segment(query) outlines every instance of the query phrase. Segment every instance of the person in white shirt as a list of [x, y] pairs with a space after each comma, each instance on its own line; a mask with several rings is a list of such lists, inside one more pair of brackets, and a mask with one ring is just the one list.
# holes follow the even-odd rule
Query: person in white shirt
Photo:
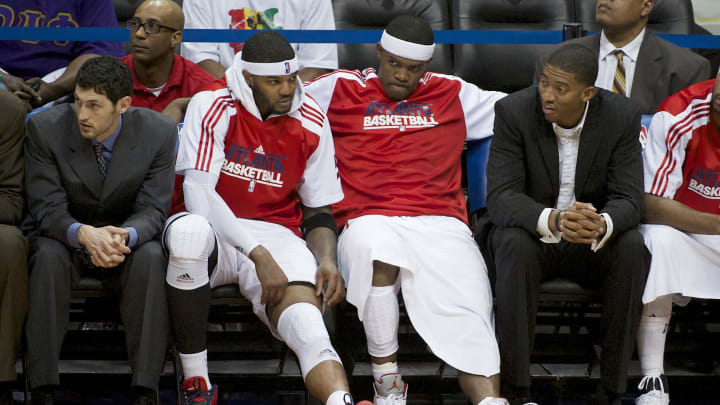
[[[260, 29], [287, 30], [305, 29], [310, 30], [335, 30], [331, 0], [216, 0], [211, 2], [206, 0], [184, 0], [183, 6], [186, 22], [185, 28], [194, 29], [240, 29], [256, 30]], [[243, 43], [201, 43], [183, 42], [181, 52], [183, 56], [202, 67], [218, 79], [224, 77], [225, 70], [231, 66], [235, 55], [242, 50]], [[320, 75], [338, 68], [337, 48], [336, 44], [294, 43], [293, 47], [300, 64], [300, 78], [306, 82]]]
[[[653, 0], [596, 0], [596, 20], [602, 27], [601, 33], [568, 41], [568, 43], [578, 43], [597, 53], [599, 68], [595, 86], [627, 96], [635, 104], [639, 106], [642, 114], [653, 114], [664, 99], [690, 85], [711, 78], [709, 61], [701, 56], [662, 39], [647, 30], [648, 19], [653, 7]], [[547, 55], [543, 55], [536, 65], [535, 82], [539, 80]]]

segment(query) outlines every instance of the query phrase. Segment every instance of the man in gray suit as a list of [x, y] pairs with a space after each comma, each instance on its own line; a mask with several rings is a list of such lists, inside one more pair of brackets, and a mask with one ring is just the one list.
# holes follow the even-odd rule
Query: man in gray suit
[[[596, 11], [596, 20], [602, 27], [602, 32], [591, 36], [575, 39], [567, 43], [580, 43], [598, 54], [599, 70], [594, 86], [628, 96], [632, 102], [640, 107], [641, 114], [649, 115], [654, 113], [665, 98], [695, 83], [711, 79], [710, 62], [701, 56], [662, 39], [647, 30], [646, 26], [653, 6], [653, 0], [597, 0]], [[537, 62], [535, 73], [535, 84], [539, 80], [547, 54]]]
[[637, 227], [642, 215], [643, 197], [643, 174], [641, 150], [638, 139], [640, 119], [639, 109], [622, 96], [592, 86], [598, 70], [594, 52], [578, 44], [562, 46], [551, 54], [541, 76], [539, 85], [512, 94], [495, 104], [494, 134], [487, 166], [487, 208], [493, 225], [487, 237], [486, 253], [495, 265], [496, 322], [501, 354], [501, 368], [505, 391], [513, 405], [529, 401], [530, 390], [529, 358], [532, 348], [541, 281], [557, 277], [568, 278], [586, 287], [600, 288], [602, 302], [602, 341], [601, 377], [596, 403], [619, 405], [621, 394], [625, 391], [628, 365], [632, 354], [642, 305], [640, 299], [648, 272], [650, 256]]
[[23, 189], [23, 180], [24, 168], [22, 156], [22, 148], [24, 136], [26, 104], [19, 98], [7, 91], [0, 90], [0, 130], [0, 251], [3, 255], [0, 259], [0, 405], [10, 405], [12, 401], [12, 391], [16, 377], [16, 355], [20, 348], [23, 324], [27, 307], [27, 242], [17, 226], [20, 222], [24, 206]]
[[127, 349], [133, 373], [131, 397], [134, 404], [153, 404], [156, 400], [156, 388], [165, 360], [169, 325], [164, 282], [167, 263], [158, 240], [170, 205], [174, 175], [175, 146], [177, 131], [173, 122], [157, 112], [130, 107], [133, 78], [129, 68], [118, 58], [104, 56], [89, 60], [78, 70], [74, 104], [65, 104], [37, 114], [28, 121], [25, 147], [26, 179], [29, 212], [35, 226], [30, 235], [30, 291], [27, 327], [29, 373], [34, 403], [54, 403], [53, 392], [58, 383], [58, 361], [63, 338], [68, 325], [70, 290], [82, 275], [101, 279], [107, 290], [118, 295], [121, 315], [125, 327]]

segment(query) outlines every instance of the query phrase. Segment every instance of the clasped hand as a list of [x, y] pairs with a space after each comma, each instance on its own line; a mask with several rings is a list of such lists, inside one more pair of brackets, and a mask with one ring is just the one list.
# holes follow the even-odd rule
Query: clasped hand
[[562, 238], [572, 243], [590, 244], [601, 239], [606, 231], [606, 225], [604, 217], [597, 213], [597, 209], [590, 203], [576, 202], [566, 210], [559, 213], [560, 217], [559, 222], [559, 228]]
[[82, 225], [77, 232], [78, 243], [86, 248], [90, 255], [91, 261], [97, 267], [109, 268], [117, 266], [125, 260], [125, 255], [131, 253], [131, 249], [125, 245], [129, 238], [129, 231], [123, 228], [112, 226], [106, 226], [101, 228], [97, 228], [89, 225]]

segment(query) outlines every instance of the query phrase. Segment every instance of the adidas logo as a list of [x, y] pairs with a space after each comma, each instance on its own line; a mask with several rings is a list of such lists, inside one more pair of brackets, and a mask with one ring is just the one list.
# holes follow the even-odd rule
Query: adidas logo
[[179, 282], [184, 282], [188, 283], [189, 282], [194, 282], [194, 279], [187, 273], [185, 273], [179, 276], [178, 276], [176, 280]]
[[256, 154], [260, 154], [264, 155], [265, 153], [263, 149], [262, 145], [258, 146], [254, 151]]
[[319, 358], [326, 357], [330, 357], [337, 358], [337, 354], [335, 352], [332, 348], [327, 348], [319, 352], [318, 356]]

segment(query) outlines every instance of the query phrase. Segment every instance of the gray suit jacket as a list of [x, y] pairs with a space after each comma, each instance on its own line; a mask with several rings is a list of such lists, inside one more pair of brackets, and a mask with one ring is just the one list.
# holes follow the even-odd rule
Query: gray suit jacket
[[97, 165], [91, 142], [80, 135], [74, 104], [64, 104], [36, 114], [28, 120], [25, 148], [26, 187], [29, 212], [40, 235], [50, 237], [69, 245], [66, 234], [69, 226], [76, 221], [98, 227], [108, 225], [136, 228], [138, 235], [137, 246], [160, 236], [170, 205], [174, 179], [175, 148], [177, 133], [176, 125], [163, 115], [148, 109], [130, 107], [123, 115], [122, 127], [113, 149], [111, 163], [103, 184]]
[[[689, 50], [675, 45], [662, 39], [646, 30], [640, 49], [632, 86], [630, 100], [640, 107], [641, 114], [648, 115], [654, 114], [661, 103], [669, 96], [691, 85], [711, 78], [710, 65], [709, 61], [703, 57]], [[562, 44], [577, 43], [583, 45], [595, 53], [599, 53], [600, 43], [600, 34], [593, 35], [568, 41]], [[537, 84], [545, 63], [550, 53], [541, 56], [536, 65], [534, 83]]]
[[[533, 86], [507, 96], [495, 104], [494, 136], [491, 144], [487, 169], [488, 190], [487, 207], [493, 224], [504, 227], [520, 227], [535, 235], [538, 218], [544, 208], [553, 208], [558, 197], [560, 184], [557, 140], [551, 124], [544, 118], [537, 87]], [[575, 180], [575, 194], [577, 201], [592, 203], [599, 211], [609, 213], [614, 225], [613, 235], [617, 235], [637, 225], [641, 218], [643, 203], [643, 169], [640, 143], [638, 137], [640, 129], [640, 112], [627, 98], [598, 88], [597, 94], [591, 99], [579, 144]]]

